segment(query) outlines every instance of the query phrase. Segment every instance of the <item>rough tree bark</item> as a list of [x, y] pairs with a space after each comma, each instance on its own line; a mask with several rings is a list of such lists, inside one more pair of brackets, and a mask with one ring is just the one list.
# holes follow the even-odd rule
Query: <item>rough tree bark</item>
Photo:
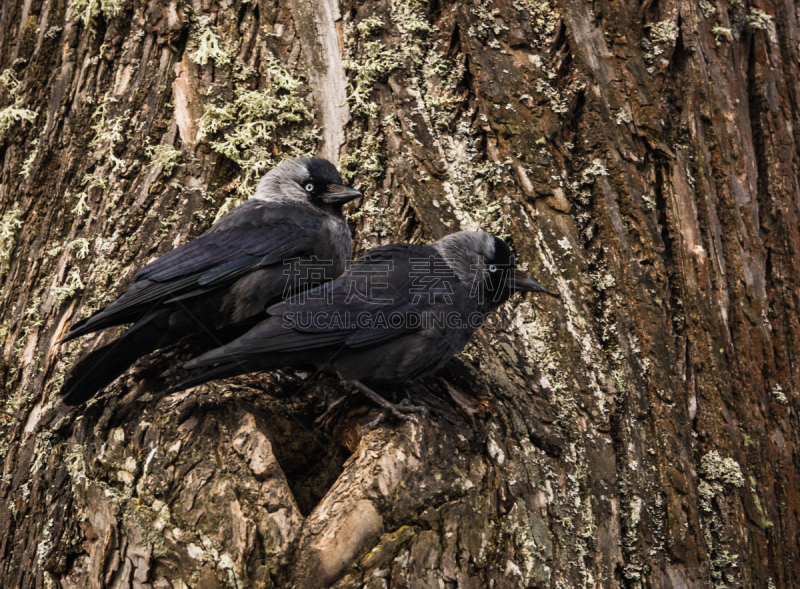
[[[792, 2], [503, 0], [456, 3], [439, 0], [198, 0], [186, 5], [153, 0], [3, 0], [0, 16], [0, 160], [0, 266], [2, 277], [3, 410], [0, 414], [0, 584], [4, 587], [552, 587], [800, 587], [800, 428], [798, 423], [800, 254], [798, 170], [800, 21]], [[54, 344], [70, 322], [108, 302], [147, 260], [204, 231], [273, 162], [295, 153], [319, 153], [336, 160], [367, 196], [350, 214], [358, 250], [392, 240], [426, 242], [458, 229], [480, 227], [507, 236], [522, 262], [562, 300], [516, 297], [442, 373], [409, 388], [435, 411], [420, 424], [388, 424], [360, 438], [359, 429], [375, 409], [336, 380], [299, 374], [247, 377], [167, 396], [186, 354], [179, 347], [146, 357], [88, 408], [59, 417], [52, 398], [71, 363], [115, 334], [94, 335], [61, 347]]]

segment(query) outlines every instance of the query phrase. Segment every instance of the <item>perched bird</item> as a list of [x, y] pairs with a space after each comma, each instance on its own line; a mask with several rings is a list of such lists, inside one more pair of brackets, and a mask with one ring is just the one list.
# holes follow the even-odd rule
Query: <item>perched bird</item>
[[269, 317], [234, 341], [188, 362], [184, 368], [213, 367], [177, 385], [175, 391], [216, 379], [253, 372], [290, 367], [306, 368], [336, 375], [344, 381], [349, 381], [380, 405], [399, 416], [410, 409], [393, 405], [370, 388], [412, 381], [435, 371], [463, 349], [488, 315], [511, 297], [514, 292], [547, 292], [541, 284], [518, 269], [510, 248], [502, 239], [483, 232], [462, 231], [445, 237], [427, 247], [405, 243], [382, 246], [371, 250], [338, 279], [274, 305], [267, 310]]
[[336, 167], [325, 159], [298, 158], [281, 162], [261, 179], [252, 198], [229, 212], [200, 237], [178, 247], [148, 264], [135, 275], [133, 284], [116, 300], [91, 316], [74, 324], [61, 342], [114, 326], [133, 323], [118, 339], [91, 353], [76, 365], [59, 392], [66, 405], [77, 405], [89, 399], [119, 376], [140, 357], [190, 336], [208, 349], [230, 341], [265, 317], [265, 308], [283, 298], [338, 276], [352, 257], [352, 236], [341, 211], [344, 204], [362, 195], [359, 191], [344, 186]]

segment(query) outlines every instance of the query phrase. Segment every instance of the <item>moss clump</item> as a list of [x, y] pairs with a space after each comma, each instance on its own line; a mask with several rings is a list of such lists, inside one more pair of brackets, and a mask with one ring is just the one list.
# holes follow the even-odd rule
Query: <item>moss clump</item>
[[352, 114], [359, 115], [374, 116], [378, 114], [378, 106], [369, 100], [374, 84], [402, 65], [399, 55], [394, 51], [385, 49], [382, 43], [375, 41], [365, 43], [362, 56], [357, 60], [343, 60], [343, 65], [346, 70], [354, 72], [354, 76], [349, 88], [350, 92], [348, 99]]
[[77, 201], [75, 206], [71, 212], [77, 216], [82, 216], [86, 214], [90, 209], [87, 203], [88, 196], [86, 191], [77, 194]]
[[194, 38], [198, 48], [189, 57], [194, 63], [205, 66], [212, 59], [217, 67], [230, 63], [230, 56], [228, 52], [220, 48], [219, 43], [220, 39], [211, 27], [207, 27]]
[[27, 336], [33, 329], [42, 325], [42, 321], [39, 314], [39, 309], [41, 305], [41, 297], [35, 297], [26, 309], [24, 313], [22, 324], [22, 335]]
[[[726, 550], [724, 550], [711, 561], [712, 578], [716, 580], [722, 580], [722, 574], [719, 570], [726, 568], [738, 568], [738, 563], [739, 555], [733, 554]], [[715, 589], [722, 589], [728, 586], [723, 584], [721, 585], [715, 585]], [[727, 575], [729, 582], [732, 581], [731, 575]]]
[[[297, 91], [300, 81], [294, 78], [273, 58], [269, 61], [270, 88], [263, 90], [251, 90], [242, 86], [236, 88], [236, 97], [233, 102], [221, 106], [209, 104], [199, 122], [198, 142], [229, 126], [234, 128], [220, 140], [209, 142], [212, 148], [237, 163], [243, 171], [243, 178], [239, 188], [239, 193], [249, 197], [253, 194], [258, 179], [276, 163], [272, 156], [278, 146], [290, 157], [307, 155], [313, 151], [313, 143], [318, 135], [318, 129], [300, 125], [314, 119]], [[292, 127], [291, 136], [276, 141], [274, 134], [280, 127]]]
[[31, 143], [32, 150], [31, 150], [26, 158], [20, 171], [20, 175], [24, 178], [27, 179], [30, 175], [31, 168], [35, 159], [38, 154], [38, 150], [39, 138], [35, 138]]
[[701, 459], [700, 471], [706, 480], [717, 480], [727, 484], [731, 484], [739, 488], [743, 487], [745, 483], [739, 464], [731, 458], [722, 458], [716, 450], [712, 450]]
[[9, 68], [0, 73], [0, 85], [5, 92], [9, 94], [13, 94], [16, 90], [20, 83], [15, 74], [13, 70]]
[[4, 141], [9, 130], [18, 122], [33, 122], [37, 116], [37, 112], [29, 109], [21, 108], [21, 101], [17, 100], [15, 104], [11, 105], [0, 111], [0, 145]]
[[355, 26], [362, 36], [367, 36], [380, 29], [384, 26], [383, 20], [378, 17], [373, 15], [364, 19]]
[[0, 222], [0, 275], [4, 274], [9, 270], [11, 257], [16, 243], [16, 235], [18, 231], [22, 226], [22, 222], [20, 221], [21, 213], [18, 207], [15, 208], [5, 214]]
[[606, 177], [609, 175], [607, 169], [599, 159], [594, 159], [591, 164], [585, 167], [581, 173], [580, 181], [571, 183], [571, 187], [580, 203], [585, 206], [589, 205], [591, 198], [591, 187], [595, 182], [598, 177]]
[[103, 178], [96, 174], [85, 174], [82, 180], [82, 184], [85, 186], [87, 191], [98, 187], [102, 189], [105, 189], [107, 185], [107, 181]]
[[515, 0], [513, 4], [516, 9], [521, 12], [530, 15], [529, 21], [532, 24], [534, 32], [541, 38], [547, 38], [553, 35], [560, 21], [560, 15], [557, 11], [553, 10], [548, 0]]
[[654, 44], [674, 45], [679, 35], [679, 29], [676, 23], [672, 20], [666, 20], [650, 25], [650, 41]]
[[772, 394], [775, 398], [777, 402], [783, 405], [788, 405], [789, 401], [785, 394], [784, 394], [780, 385], [776, 384], [772, 391]]
[[721, 38], [730, 39], [733, 31], [729, 28], [725, 28], [718, 25], [713, 27], [711, 32], [715, 37], [717, 46], [721, 44]]
[[422, 6], [419, 0], [404, 0], [391, 3], [391, 14], [392, 20], [397, 26], [403, 36], [412, 35], [424, 35], [433, 31], [434, 27], [424, 18], [424, 14], [421, 12]]
[[504, 30], [509, 28], [497, 22], [496, 17], [499, 13], [499, 9], [490, 10], [482, 5], [475, 8], [471, 9], [471, 13], [478, 17], [478, 22], [468, 29], [468, 36], [476, 38], [485, 41], [491, 32], [498, 36]]
[[645, 26], [650, 28], [649, 38], [643, 38], [641, 44], [643, 51], [643, 58], [647, 66], [647, 72], [653, 74], [656, 70], [656, 58], [666, 52], [659, 45], [663, 46], [674, 47], [680, 32], [679, 26], [672, 20], [667, 20]]
[[219, 106], [212, 104], [207, 104], [203, 115], [199, 120], [198, 141], [201, 141], [207, 137], [212, 135], [235, 121], [236, 117], [236, 113], [235, 104], [227, 104], [223, 106]]
[[[92, 115], [92, 120], [97, 122], [91, 127], [95, 135], [90, 143], [90, 147], [99, 147], [97, 157], [101, 158], [105, 156], [113, 164], [112, 172], [124, 167], [124, 161], [113, 154], [115, 146], [125, 141], [124, 126], [124, 119], [120, 117], [108, 120], [108, 111], [109, 105], [118, 101], [106, 93], [101, 103]], [[106, 185], [103, 180], [103, 188]]]
[[67, 249], [72, 250], [76, 250], [76, 259], [83, 259], [87, 257], [89, 253], [90, 243], [87, 238], [80, 238], [71, 242], [67, 247]]
[[12, 69], [6, 69], [0, 75], [0, 89], [9, 97], [14, 100], [13, 104], [6, 107], [0, 111], [0, 144], [2, 144], [11, 128], [18, 122], [33, 122], [38, 114], [35, 111], [27, 109], [21, 107], [21, 98], [12, 98], [20, 84]]
[[165, 175], [169, 176], [172, 172], [173, 168], [178, 164], [178, 159], [181, 152], [170, 145], [160, 144], [161, 145], [147, 147], [145, 151], [150, 160], [152, 168], [161, 167]]
[[383, 139], [382, 134], [356, 130], [351, 139], [358, 142], [358, 146], [355, 150], [351, 150], [341, 157], [339, 166], [344, 180], [349, 183], [357, 177], [365, 179], [370, 183], [374, 183], [372, 179], [380, 176], [384, 170], [381, 154]]
[[547, 100], [552, 111], [557, 114], [566, 114], [569, 110], [569, 103], [567, 99], [563, 98], [555, 88], [551, 85], [549, 81], [543, 78], [539, 78], [536, 82], [535, 87], [536, 92], [544, 95]]
[[[358, 146], [354, 149], [349, 149], [346, 154], [341, 157], [339, 168], [346, 183], [354, 184], [357, 177], [361, 183], [359, 187], [364, 193], [375, 189], [377, 180], [384, 171], [384, 167], [382, 151], [383, 137], [381, 133], [363, 132], [357, 128], [351, 136], [351, 142], [357, 142]], [[361, 219], [367, 219], [369, 223], [369, 232], [373, 235], [379, 237], [391, 234], [392, 226], [390, 218], [392, 212], [380, 205], [380, 197], [376, 194], [364, 202], [363, 206], [351, 214], [346, 213], [348, 221], [356, 222]], [[376, 245], [365, 239], [360, 246], [363, 250], [367, 250]]]
[[716, 13], [716, 7], [707, 0], [700, 0], [699, 5], [703, 14], [704, 18], [709, 18]]
[[586, 185], [592, 185], [597, 177], [607, 177], [608, 173], [607, 169], [599, 159], [594, 159], [591, 164], [584, 169], [581, 174], [581, 184]]
[[114, 155], [113, 150], [116, 145], [124, 141], [123, 129], [124, 123], [122, 118], [116, 118], [100, 131], [93, 141], [92, 145], [106, 145], [105, 149], [101, 151], [101, 155], [105, 155], [112, 164], [112, 172], [124, 167], [124, 161]]
[[69, 271], [64, 285], [54, 289], [55, 297], [54, 306], [57, 307], [66, 300], [73, 297], [84, 289], [85, 285], [81, 279], [79, 269], [76, 267], [72, 267]]
[[457, 112], [457, 107], [464, 99], [464, 95], [456, 89], [466, 70], [461, 54], [456, 55], [455, 59], [448, 59], [444, 54], [437, 51], [430, 51], [422, 67], [423, 79], [428, 81], [427, 90], [424, 95], [424, 102], [433, 123], [436, 127], [444, 131], [448, 130]]
[[[482, 139], [474, 133], [469, 121], [474, 117], [474, 112], [469, 111], [456, 126], [456, 132], [451, 135], [443, 135], [441, 140], [446, 162], [449, 181], [444, 183], [442, 196], [458, 221], [461, 229], [474, 230], [484, 230], [505, 238], [512, 219], [505, 208], [513, 203], [508, 196], [493, 199], [489, 198], [489, 190], [500, 184], [511, 184], [509, 162], [480, 161], [481, 155], [477, 147]], [[436, 199], [434, 207], [441, 206]]]
[[[392, 222], [393, 212], [392, 210], [380, 205], [380, 197], [376, 194], [366, 201], [362, 207], [356, 212], [348, 217], [348, 220], [357, 220], [363, 217], [369, 220], [369, 233], [375, 236], [380, 237], [390, 235], [392, 231]], [[373, 246], [366, 242], [366, 245]]]
[[10, 327], [10, 321], [6, 319], [0, 326], [0, 347], [5, 347], [6, 341]]
[[754, 9], [747, 15], [746, 20], [752, 29], [759, 30], [771, 31], [773, 24], [773, 17], [760, 10]]
[[68, 13], [83, 23], [92, 33], [96, 32], [93, 22], [96, 17], [102, 14], [107, 21], [113, 18], [119, 13], [121, 6], [121, 0], [74, 0], [69, 4]]
[[[101, 139], [101, 134], [109, 132], [107, 121], [109, 105], [118, 102], [118, 100], [112, 96], [110, 96], [110, 92], [106, 92], [101, 102], [92, 115], [91, 120], [96, 121], [91, 128], [95, 132], [95, 136], [89, 146], [97, 146]], [[109, 135], [102, 136], [107, 139]], [[120, 142], [122, 139], [120, 136]]]

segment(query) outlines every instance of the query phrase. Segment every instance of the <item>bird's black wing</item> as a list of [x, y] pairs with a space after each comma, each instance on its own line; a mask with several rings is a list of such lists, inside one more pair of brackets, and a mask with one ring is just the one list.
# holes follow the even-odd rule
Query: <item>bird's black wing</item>
[[241, 269], [256, 258], [262, 266], [279, 263], [287, 257], [310, 247], [322, 225], [324, 218], [320, 215], [309, 215], [312, 209], [283, 203], [278, 205], [267, 202], [249, 201], [230, 212], [208, 231], [196, 239], [170, 251], [148, 264], [134, 276], [135, 281], [147, 280], [165, 282], [190, 274], [204, 272], [201, 284], [210, 284], [216, 281], [223, 281], [232, 275], [241, 273]]
[[269, 210], [261, 203], [245, 203], [220, 221], [221, 227], [215, 227], [196, 239], [173, 250], [153, 261], [136, 274], [134, 284], [114, 302], [88, 319], [74, 325], [63, 341], [100, 329], [133, 321], [143, 312], [155, 304], [197, 296], [233, 281], [257, 268], [280, 264], [287, 259], [305, 254], [313, 249], [323, 223], [322, 217], [296, 214], [294, 219], [284, 211], [270, 219]]
[[[411, 244], [391, 244], [371, 250], [340, 278], [317, 289], [309, 295], [299, 295], [270, 307], [267, 313], [286, 317], [287, 313], [295, 315], [328, 313], [324, 321], [297, 321], [294, 330], [305, 335], [307, 342], [310, 334], [318, 334], [323, 340], [334, 335], [344, 339], [348, 347], [358, 347], [378, 343], [422, 328], [413, 321], [413, 315], [420, 316], [431, 311], [435, 303], [441, 304], [453, 292], [458, 279], [433, 248]], [[343, 321], [333, 321], [334, 314]]]
[[267, 353], [280, 353], [314, 349], [338, 344], [351, 348], [372, 346], [424, 328], [431, 313], [448, 313], [450, 296], [458, 290], [458, 278], [432, 247], [407, 244], [391, 244], [370, 251], [339, 278], [307, 293], [293, 297], [270, 307], [267, 312], [272, 316], [230, 344], [209, 352], [187, 364], [187, 368], [211, 365], [234, 358], [243, 360]]

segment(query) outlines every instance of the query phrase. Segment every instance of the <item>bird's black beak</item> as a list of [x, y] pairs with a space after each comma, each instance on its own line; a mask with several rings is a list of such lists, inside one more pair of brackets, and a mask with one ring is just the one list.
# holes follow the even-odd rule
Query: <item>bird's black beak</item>
[[352, 188], [336, 184], [329, 184], [326, 191], [321, 194], [320, 197], [325, 203], [332, 204], [343, 204], [360, 197], [363, 196], [361, 192]]
[[548, 291], [536, 280], [518, 269], [513, 269], [508, 273], [508, 277], [506, 281], [507, 288], [513, 292], [542, 292], [558, 298], [559, 295]]

